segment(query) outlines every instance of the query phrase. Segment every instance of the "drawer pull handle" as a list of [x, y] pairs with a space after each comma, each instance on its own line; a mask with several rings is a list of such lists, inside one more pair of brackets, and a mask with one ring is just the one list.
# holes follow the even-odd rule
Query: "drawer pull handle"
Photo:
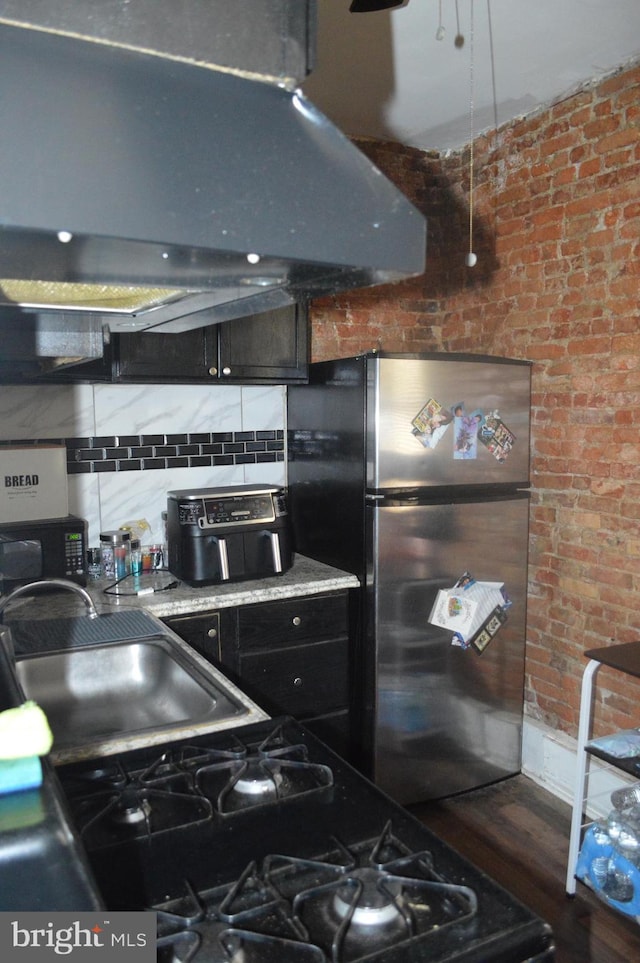
[[212, 639], [216, 638], [218, 633], [216, 628], [210, 628], [207, 632], [207, 636]]
[[294, 686], [298, 687], [302, 686], [303, 682], [302, 678], [298, 677], [295, 677], [293, 681]]
[[302, 621], [300, 617], [299, 616], [295, 616], [294, 618], [293, 616], [292, 622], [294, 626], [298, 626], [300, 625]]

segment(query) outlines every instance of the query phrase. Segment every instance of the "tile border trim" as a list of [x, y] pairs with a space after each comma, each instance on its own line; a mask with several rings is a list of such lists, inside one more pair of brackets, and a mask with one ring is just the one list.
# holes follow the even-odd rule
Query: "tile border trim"
[[284, 461], [284, 430], [209, 432], [69, 437], [65, 438], [0, 440], [0, 455], [3, 447], [30, 446], [58, 444], [66, 446], [67, 455], [67, 474], [71, 475], [140, 470], [144, 471], [191, 467], [210, 467], [279, 462]]

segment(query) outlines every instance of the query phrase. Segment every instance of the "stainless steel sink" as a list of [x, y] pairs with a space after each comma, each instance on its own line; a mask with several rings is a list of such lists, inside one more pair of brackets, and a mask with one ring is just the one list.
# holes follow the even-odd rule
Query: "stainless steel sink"
[[118, 751], [124, 745], [128, 748], [186, 734], [190, 735], [252, 720], [252, 702], [246, 703], [233, 685], [194, 653], [194, 658], [170, 637], [160, 636], [59, 650], [21, 657], [16, 660], [16, 674], [26, 697], [35, 700], [45, 711], [54, 736], [53, 758], [58, 761], [87, 757], [94, 752]]

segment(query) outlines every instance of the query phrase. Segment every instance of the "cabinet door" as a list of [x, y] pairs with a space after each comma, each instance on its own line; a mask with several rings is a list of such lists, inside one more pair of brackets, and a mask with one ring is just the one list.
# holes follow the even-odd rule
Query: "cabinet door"
[[263, 383], [304, 382], [308, 377], [308, 311], [306, 305], [298, 304], [223, 323], [218, 326], [220, 379], [231, 381], [252, 381]]
[[[120, 382], [155, 382], [160, 381], [183, 382], [209, 380], [217, 375], [217, 345], [214, 328], [200, 328], [178, 334], [143, 332], [114, 334], [112, 338], [113, 364], [112, 380]], [[214, 370], [213, 377], [208, 370], [212, 365]]]
[[181, 616], [172, 616], [162, 620], [169, 628], [209, 660], [216, 663], [224, 663], [224, 651], [225, 647], [235, 648], [235, 620], [233, 611], [229, 610], [218, 611], [211, 610], [198, 614], [189, 614]]

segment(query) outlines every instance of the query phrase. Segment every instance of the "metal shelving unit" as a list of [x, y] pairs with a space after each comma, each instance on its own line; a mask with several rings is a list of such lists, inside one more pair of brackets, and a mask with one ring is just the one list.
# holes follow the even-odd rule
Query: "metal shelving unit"
[[576, 889], [576, 870], [580, 848], [582, 831], [585, 825], [583, 821], [589, 775], [589, 761], [591, 756], [597, 757], [614, 769], [631, 775], [640, 780], [640, 759], [617, 758], [589, 745], [593, 698], [593, 690], [599, 668], [604, 665], [626, 674], [640, 678], [640, 641], [588, 650], [585, 655], [589, 660], [583, 674], [579, 717], [577, 769], [572, 814], [566, 884], [567, 896], [574, 896]]

